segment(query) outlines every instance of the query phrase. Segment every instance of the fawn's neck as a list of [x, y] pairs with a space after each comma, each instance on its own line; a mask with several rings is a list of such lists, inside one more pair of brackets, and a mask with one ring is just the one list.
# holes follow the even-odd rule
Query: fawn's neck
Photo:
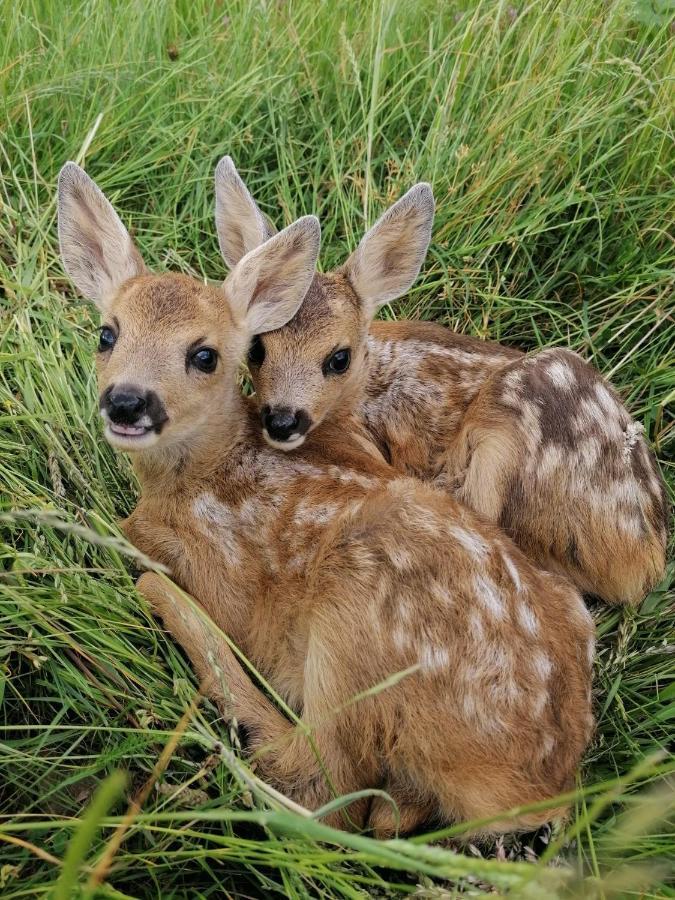
[[170, 496], [186, 480], [195, 476], [206, 482], [212, 474], [227, 465], [227, 459], [245, 438], [249, 430], [250, 409], [244, 398], [238, 392], [227, 402], [223, 403], [183, 440], [178, 440], [166, 447], [159, 446], [132, 455], [132, 463], [143, 492]]

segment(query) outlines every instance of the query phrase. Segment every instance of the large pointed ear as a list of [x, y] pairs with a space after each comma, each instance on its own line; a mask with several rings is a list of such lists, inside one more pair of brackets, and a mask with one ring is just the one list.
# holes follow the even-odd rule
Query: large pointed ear
[[276, 229], [258, 207], [238, 173], [230, 156], [224, 156], [217, 165], [215, 173], [216, 207], [215, 220], [221, 254], [229, 268], [233, 268], [245, 255], [259, 246], [276, 233]]
[[306, 215], [249, 253], [237, 264], [224, 283], [223, 287], [236, 322], [245, 326], [251, 336], [280, 328], [295, 315], [309, 289], [315, 270], [320, 244], [320, 227], [318, 218]]
[[413, 284], [424, 260], [431, 236], [434, 213], [434, 199], [430, 184], [418, 183], [382, 215], [372, 228], [368, 231], [342, 268], [357, 294], [371, 309], [372, 314], [382, 305], [404, 294]]
[[124, 281], [147, 271], [142, 259], [120, 219], [107, 199], [97, 186], [77, 164], [68, 161], [61, 170], [58, 181], [58, 230], [61, 255], [65, 270], [81, 293], [103, 310], [108, 299]]

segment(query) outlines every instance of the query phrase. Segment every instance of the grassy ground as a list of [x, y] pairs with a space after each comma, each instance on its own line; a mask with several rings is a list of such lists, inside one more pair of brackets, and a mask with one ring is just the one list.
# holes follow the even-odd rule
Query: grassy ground
[[[213, 224], [212, 170], [222, 153], [231, 153], [261, 205], [279, 224], [308, 211], [322, 216], [325, 267], [338, 261], [383, 207], [419, 178], [432, 181], [439, 208], [425, 275], [395, 314], [439, 319], [456, 329], [529, 348], [561, 343], [580, 351], [614, 381], [653, 442], [672, 492], [675, 481], [675, 334], [672, 243], [666, 232], [675, 211], [672, 84], [674, 51], [665, 2], [427, 2], [341, 3], [322, 0], [277, 0], [66, 2], [0, 0], [4, 36], [0, 44], [0, 324], [0, 893], [4, 898], [81, 896], [122, 897], [290, 896], [294, 897], [453, 896], [457, 887], [479, 894], [490, 885], [513, 896], [675, 896], [667, 861], [674, 858], [673, 759], [662, 751], [675, 736], [674, 596], [666, 584], [634, 612], [594, 608], [600, 637], [596, 686], [598, 734], [584, 766], [567, 844], [466, 855], [418, 839], [380, 844], [364, 836], [341, 836], [269, 799], [227, 748], [229, 736], [208, 702], [189, 711], [196, 690], [189, 668], [135, 595], [127, 551], [115, 538], [115, 519], [133, 507], [136, 488], [128, 463], [104, 445], [97, 420], [92, 360], [97, 316], [73, 296], [56, 256], [54, 177], [65, 159], [81, 159], [130, 223], [149, 263], [222, 277]], [[131, 795], [142, 788], [158, 764], [165, 768], [116, 850], [109, 844]], [[561, 854], [578, 874], [544, 864]], [[499, 857], [542, 855], [537, 865]], [[128, 772], [126, 787], [107, 776]]]

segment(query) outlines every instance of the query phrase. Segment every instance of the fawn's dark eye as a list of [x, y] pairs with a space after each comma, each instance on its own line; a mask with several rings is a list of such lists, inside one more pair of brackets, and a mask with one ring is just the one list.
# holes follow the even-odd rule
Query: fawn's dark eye
[[100, 329], [98, 351], [102, 353], [110, 350], [114, 347], [116, 340], [116, 336], [112, 329], [108, 326], [104, 326]]
[[350, 365], [351, 359], [351, 352], [349, 348], [344, 348], [335, 352], [325, 359], [323, 366], [323, 371], [324, 375], [335, 374], [340, 374], [346, 372]]
[[207, 373], [212, 373], [216, 367], [218, 359], [218, 355], [216, 351], [208, 347], [204, 347], [197, 350], [190, 355], [189, 360], [190, 365], [202, 372]]
[[248, 353], [248, 364], [256, 367], [262, 365], [265, 358], [265, 349], [260, 336], [257, 335], [253, 337]]

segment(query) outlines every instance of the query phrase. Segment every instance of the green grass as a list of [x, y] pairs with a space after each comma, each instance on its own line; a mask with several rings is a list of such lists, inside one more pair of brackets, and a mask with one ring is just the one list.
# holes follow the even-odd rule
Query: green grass
[[[667, 860], [675, 857], [673, 757], [649, 755], [675, 739], [674, 593], [665, 585], [634, 612], [595, 607], [600, 638], [596, 685], [598, 734], [585, 762], [566, 848], [561, 838], [547, 854], [568, 860], [571, 869], [497, 859], [483, 859], [418, 839], [380, 844], [364, 836], [338, 834], [265, 798], [244, 764], [219, 747], [230, 739], [213, 706], [203, 702], [174, 735], [196, 689], [189, 667], [135, 595], [130, 560], [116, 536], [115, 520], [132, 508], [137, 490], [128, 464], [103, 442], [97, 419], [93, 367], [96, 315], [74, 295], [57, 259], [55, 177], [65, 159], [81, 159], [131, 225], [148, 263], [220, 278], [223, 274], [213, 227], [212, 169], [221, 154], [230, 152], [259, 202], [278, 224], [310, 211], [322, 217], [325, 268], [341, 260], [373, 217], [417, 179], [432, 181], [438, 207], [433, 243], [423, 277], [392, 314], [436, 319], [459, 330], [528, 348], [561, 344], [579, 350], [611, 378], [649, 434], [672, 493], [675, 482], [675, 331], [671, 224], [674, 218], [673, 77], [675, 54], [666, 3], [571, 0], [564, 2], [338, 2], [287, 0], [65, 2], [0, 0], [0, 316], [0, 893], [3, 898], [81, 896], [126, 897], [290, 896], [295, 897], [454, 896], [458, 885], [476, 894], [490, 885], [512, 896], [675, 896]], [[172, 741], [166, 769], [131, 825], [101, 886], [87, 893], [86, 883], [126, 808]]]

